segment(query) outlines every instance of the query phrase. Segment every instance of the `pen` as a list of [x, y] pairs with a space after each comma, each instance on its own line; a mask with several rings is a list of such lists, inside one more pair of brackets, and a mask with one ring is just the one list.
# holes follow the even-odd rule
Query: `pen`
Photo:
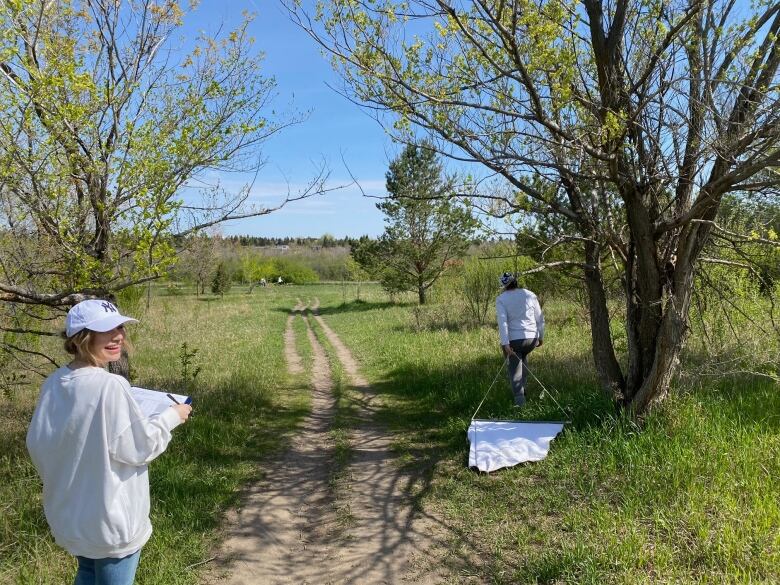
[[181, 403], [173, 396], [169, 393], [166, 393], [167, 397], [171, 399], [174, 403], [179, 404]]

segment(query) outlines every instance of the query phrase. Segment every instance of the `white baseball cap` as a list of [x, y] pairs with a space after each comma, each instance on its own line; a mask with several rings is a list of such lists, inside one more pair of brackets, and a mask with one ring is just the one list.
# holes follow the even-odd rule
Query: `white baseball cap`
[[90, 299], [81, 302], [73, 306], [69, 311], [66, 318], [66, 336], [71, 337], [84, 329], [99, 332], [107, 332], [127, 322], [138, 322], [134, 318], [123, 316], [114, 304], [106, 300]]

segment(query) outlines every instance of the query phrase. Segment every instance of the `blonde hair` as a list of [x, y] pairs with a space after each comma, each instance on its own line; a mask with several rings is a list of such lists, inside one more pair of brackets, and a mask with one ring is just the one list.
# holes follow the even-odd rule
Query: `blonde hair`
[[[88, 363], [93, 366], [102, 367], [103, 365], [92, 351], [91, 346], [94, 339], [94, 332], [88, 329], [84, 329], [70, 337], [66, 336], [65, 331], [61, 334], [64, 340], [64, 348], [67, 353], [72, 354], [75, 358]], [[128, 354], [133, 351], [133, 347], [125, 332], [125, 338], [122, 345]]]

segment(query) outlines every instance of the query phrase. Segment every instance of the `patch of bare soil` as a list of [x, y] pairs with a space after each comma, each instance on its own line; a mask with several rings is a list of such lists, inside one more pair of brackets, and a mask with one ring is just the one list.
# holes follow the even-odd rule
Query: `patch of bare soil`
[[301, 358], [296, 349], [294, 332], [293, 327], [293, 323], [296, 316], [300, 314], [305, 309], [305, 305], [297, 298], [297, 303], [290, 313], [286, 322], [284, 338], [284, 349], [286, 361], [289, 373], [295, 375], [303, 373], [303, 367]]

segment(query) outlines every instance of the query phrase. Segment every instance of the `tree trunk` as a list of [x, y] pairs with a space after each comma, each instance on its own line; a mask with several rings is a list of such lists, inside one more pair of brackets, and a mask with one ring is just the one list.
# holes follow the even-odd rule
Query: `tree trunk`
[[[635, 248], [634, 242], [630, 241], [629, 246], [628, 259], [626, 265], [624, 280], [624, 284], [626, 300], [626, 321], [625, 325], [627, 338], [628, 364], [626, 380], [626, 387], [632, 389], [640, 387], [642, 382], [642, 360], [640, 359], [641, 347], [638, 325], [640, 318], [639, 312], [640, 306], [636, 289], [634, 252]], [[630, 396], [624, 395], [623, 405], [630, 400]]]
[[693, 265], [686, 260], [687, 267], [679, 264], [675, 281], [675, 292], [667, 299], [662, 323], [655, 341], [652, 365], [627, 405], [631, 412], [640, 414], [648, 410], [653, 404], [662, 400], [667, 395], [671, 381], [679, 363], [679, 358], [688, 328], [687, 321], [693, 286]]
[[629, 375], [627, 380], [625, 397], [629, 403], [643, 384], [654, 364], [654, 356], [663, 314], [663, 292], [658, 257], [657, 243], [652, 232], [653, 220], [645, 205], [638, 188], [627, 188], [623, 198], [626, 204], [626, 211], [630, 232], [630, 248], [628, 268], [626, 272], [627, 285], [627, 331], [632, 349], [629, 353]]
[[426, 304], [426, 290], [424, 286], [420, 285], [419, 287], [418, 285], [418, 292], [419, 304], [422, 305]]
[[687, 308], [681, 308], [678, 312], [675, 301], [670, 301], [671, 308], [666, 313], [655, 344], [654, 359], [651, 368], [632, 398], [627, 404], [628, 409], [635, 414], [641, 414], [645, 412], [655, 403], [664, 399], [668, 393], [672, 378], [679, 363], [679, 355], [683, 344], [687, 318]]
[[606, 295], [604, 290], [599, 258], [600, 254], [598, 245], [592, 241], [586, 241], [585, 246], [587, 264], [593, 267], [585, 269], [585, 280], [588, 293], [592, 340], [592, 348], [595, 365], [601, 386], [608, 395], [614, 399], [621, 396], [625, 386], [625, 381], [619, 364], [615, 356], [613, 342], [611, 337]]
[[[693, 288], [696, 263], [712, 228], [706, 223], [689, 223], [683, 229], [679, 237], [676, 255], [677, 259], [672, 278], [672, 286], [659, 310], [662, 315], [661, 322], [651, 348], [642, 344], [642, 351], [650, 354], [651, 366], [643, 372], [641, 382], [636, 385], [626, 402], [627, 407], [634, 415], [641, 415], [667, 395], [671, 381], [679, 363], [679, 356], [683, 346], [688, 329], [688, 317]], [[714, 207], [704, 215], [705, 220], [713, 219], [716, 211]], [[642, 356], [646, 361], [649, 356]], [[712, 196], [718, 198], [720, 194]]]
[[109, 362], [108, 367], [108, 372], [119, 375], [130, 381], [130, 369], [129, 356], [125, 347], [122, 347], [120, 360], [113, 362]]
[[[119, 360], [115, 362], [108, 362], [108, 372], [119, 375], [130, 381], [130, 368], [129, 355], [125, 346], [123, 346], [121, 350], [121, 355]], [[106, 294], [106, 299], [113, 303], [118, 309], [119, 307], [114, 294]]]
[[672, 285], [664, 285], [661, 277], [666, 274], [660, 267], [658, 256], [658, 244], [650, 228], [652, 222], [640, 192], [627, 186], [624, 198], [630, 231], [626, 254], [624, 284], [626, 299], [626, 324], [628, 365], [625, 376], [616, 357], [610, 331], [606, 296], [600, 266], [601, 251], [598, 243], [592, 240], [585, 242], [586, 269], [584, 274], [588, 295], [594, 361], [602, 388], [622, 407], [626, 408], [636, 415], [640, 415], [667, 395], [672, 377], [675, 373], [687, 328], [687, 318], [693, 283], [693, 264], [701, 250], [707, 232], [700, 227], [686, 230], [679, 236], [677, 258]]

